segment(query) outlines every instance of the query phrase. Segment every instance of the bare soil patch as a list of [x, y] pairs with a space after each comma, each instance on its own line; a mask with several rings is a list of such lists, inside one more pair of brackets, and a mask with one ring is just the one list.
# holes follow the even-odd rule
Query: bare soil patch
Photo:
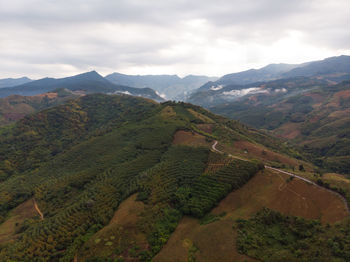
[[195, 146], [201, 146], [210, 147], [211, 145], [211, 143], [207, 141], [205, 137], [197, 133], [193, 132], [186, 131], [180, 130], [175, 133], [173, 141], [173, 144], [178, 145], [185, 145], [197, 147]]
[[270, 161], [282, 163], [293, 166], [299, 165], [298, 164], [297, 160], [295, 160], [286, 156], [276, 153], [262, 146], [251, 143], [247, 141], [239, 141], [235, 142], [233, 147], [230, 151], [230, 148], [226, 148], [222, 151], [243, 154], [249, 159], [254, 158], [260, 159], [266, 161]]
[[12, 240], [19, 236], [17, 234], [16, 236], [16, 231], [20, 228], [25, 220], [29, 218], [32, 218], [38, 215], [38, 214], [34, 207], [34, 203], [32, 199], [30, 199], [23, 203], [18, 206], [11, 211], [8, 219], [0, 225], [0, 243], [4, 243]]
[[213, 124], [197, 124], [198, 129], [200, 129], [200, 130], [205, 132], [209, 134], [212, 134], [213, 128]]

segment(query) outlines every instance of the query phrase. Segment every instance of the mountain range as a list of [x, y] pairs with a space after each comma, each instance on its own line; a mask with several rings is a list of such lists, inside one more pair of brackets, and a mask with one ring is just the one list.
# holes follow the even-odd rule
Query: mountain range
[[104, 77], [108, 80], [116, 84], [120, 85], [124, 85], [136, 87], [140, 88], [149, 87], [155, 90], [165, 98], [169, 100], [183, 100], [194, 90], [198, 88], [208, 81], [214, 81], [218, 78], [216, 77], [199, 76], [193, 75], [189, 75], [183, 78], [176, 75], [127, 75], [118, 73], [114, 73]]
[[87, 73], [80, 74], [75, 76], [57, 79], [51, 78], [46, 78], [11, 87], [3, 88], [0, 89], [0, 97], [4, 97], [15, 94], [29, 96], [40, 94], [52, 91], [56, 89], [63, 88], [73, 91], [89, 94], [90, 93], [120, 93], [153, 99], [159, 101], [163, 101], [163, 99], [155, 93], [155, 91], [149, 88], [136, 88], [114, 84], [104, 78], [96, 72], [92, 71]]
[[320, 79], [324, 79], [330, 82], [339, 82], [350, 78], [350, 56], [342, 55], [340, 56], [327, 58], [323, 60], [308, 62], [300, 64], [270, 64], [259, 69], [251, 69], [246, 71], [224, 75], [217, 80], [206, 86], [212, 87], [233, 85], [243, 85], [255, 83], [295, 77], [312, 77]]

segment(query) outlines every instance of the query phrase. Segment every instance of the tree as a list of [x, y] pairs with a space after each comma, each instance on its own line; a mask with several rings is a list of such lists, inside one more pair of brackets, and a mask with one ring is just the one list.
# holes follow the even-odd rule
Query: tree
[[299, 166], [299, 171], [305, 171], [304, 167], [301, 163]]

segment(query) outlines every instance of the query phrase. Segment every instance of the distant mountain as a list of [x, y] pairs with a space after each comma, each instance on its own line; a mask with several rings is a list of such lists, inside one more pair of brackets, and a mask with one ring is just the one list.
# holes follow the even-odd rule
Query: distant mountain
[[163, 101], [163, 99], [156, 94], [155, 91], [149, 88], [143, 88], [143, 89], [124, 86], [114, 84], [104, 78], [96, 72], [92, 70], [92, 72], [85, 73], [70, 77], [58, 79], [50, 78], [46, 78], [34, 81], [28, 83], [13, 87], [9, 88], [4, 88], [0, 89], [0, 97], [4, 97], [15, 94], [19, 95], [30, 96], [45, 93], [60, 88], [64, 88], [73, 91], [78, 91], [85, 94], [90, 93], [122, 93], [135, 96], [141, 96], [147, 98], [153, 99], [159, 101]]
[[124, 85], [136, 87], [140, 88], [149, 87], [155, 90], [164, 97], [164, 96], [168, 99], [177, 99], [181, 100], [193, 90], [198, 88], [205, 83], [209, 81], [214, 81], [218, 78], [214, 77], [200, 76], [191, 75], [181, 78], [176, 75], [127, 75], [118, 73], [114, 73], [106, 76], [105, 78], [113, 83], [120, 85]]
[[315, 77], [325, 79], [331, 81], [339, 82], [345, 80], [350, 79], [350, 56], [341, 55], [343, 56], [332, 57], [319, 61], [312, 62], [308, 63], [304, 66], [295, 68], [289, 71], [282, 74], [283, 79], [284, 78], [300, 76]]
[[300, 65], [288, 64], [271, 64], [259, 69], [251, 69], [246, 71], [235, 73], [225, 75], [216, 81], [215, 83], [219, 85], [246, 84], [257, 82], [274, 80], [280, 78], [282, 74], [291, 70], [299, 66]]
[[58, 89], [51, 92], [37, 95], [33, 96], [28, 96], [12, 95], [4, 98], [0, 98], [0, 126], [12, 123], [21, 119], [27, 115], [50, 107], [64, 103], [68, 100], [76, 98], [80, 96], [80, 94], [70, 91], [66, 89]]
[[272, 81], [274, 80], [298, 77], [309, 77], [326, 80], [327, 81], [334, 84], [346, 80], [350, 79], [350, 56], [341, 56], [328, 58], [320, 61], [316, 61], [299, 64], [271, 64], [259, 69], [251, 69], [246, 71], [224, 75], [216, 81], [214, 82], [207, 83], [200, 88], [200, 90], [212, 88], [217, 88], [222, 86], [235, 85], [245, 85], [260, 82]]
[[0, 79], [0, 88], [9, 87], [15, 86], [27, 83], [32, 81], [32, 80], [26, 77], [21, 77], [23, 78], [12, 78]]
[[267, 100], [268, 101], [280, 100], [283, 97], [299, 94], [312, 89], [321, 85], [327, 85], [327, 81], [321, 79], [317, 79], [305, 77], [293, 77], [295, 78], [282, 79], [266, 82], [260, 82], [244, 85], [214, 85], [210, 82], [203, 86], [196, 92], [195, 92], [189, 97], [188, 102], [203, 106], [208, 108], [237, 101], [244, 100], [245, 98], [256, 99], [256, 97], [260, 97], [264, 98], [258, 102]]

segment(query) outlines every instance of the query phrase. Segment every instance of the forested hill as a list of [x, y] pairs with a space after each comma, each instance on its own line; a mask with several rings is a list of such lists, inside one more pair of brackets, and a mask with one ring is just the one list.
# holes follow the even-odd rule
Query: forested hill
[[[201, 218], [221, 199], [231, 191], [239, 188], [264, 166], [255, 161], [243, 161], [210, 151], [214, 138], [229, 143], [240, 140], [268, 144], [287, 153], [294, 153], [288, 148], [279, 144], [276, 140], [256, 131], [245, 127], [234, 121], [217, 116], [199, 107], [188, 104], [168, 102], [161, 104], [148, 100], [124, 95], [123, 96], [102, 95], [89, 95], [26, 117], [12, 126], [0, 129], [0, 222], [0, 228], [14, 220], [12, 216], [34, 201], [39, 208], [43, 219], [27, 214], [27, 219], [19, 219], [13, 226], [13, 231], [0, 237], [0, 257], [5, 260], [26, 261], [72, 261], [75, 254], [87, 255], [87, 249], [81, 248], [96, 232], [108, 224], [114, 212], [122, 201], [136, 192], [145, 205], [145, 210], [135, 232], [144, 236], [143, 244], [135, 251], [138, 257], [144, 257], [147, 261], [161, 249], [184, 214]], [[111, 256], [131, 257], [129, 231], [118, 231], [122, 241], [107, 243], [114, 248]], [[181, 143], [189, 137], [197, 143], [194, 145]], [[102, 246], [97, 250], [104, 250]]]

